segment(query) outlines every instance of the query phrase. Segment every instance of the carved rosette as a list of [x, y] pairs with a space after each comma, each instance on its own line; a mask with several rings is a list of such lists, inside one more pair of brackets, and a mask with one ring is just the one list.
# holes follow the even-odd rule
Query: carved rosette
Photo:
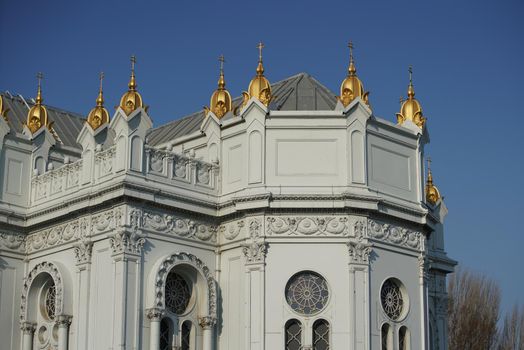
[[369, 257], [372, 251], [372, 244], [367, 243], [361, 240], [356, 241], [350, 241], [347, 243], [348, 247], [348, 250], [350, 258], [350, 262], [354, 264], [369, 264]]
[[199, 324], [204, 330], [208, 329], [212, 329], [215, 325], [217, 320], [216, 319], [215, 317], [209, 316], [199, 317]]
[[323, 236], [331, 235], [338, 236], [345, 236], [349, 235], [349, 231], [347, 223], [347, 217], [327, 216], [300, 217], [269, 217], [266, 219], [267, 227], [267, 235], [295, 235], [314, 236], [312, 235]]
[[91, 262], [92, 252], [93, 243], [89, 241], [81, 241], [81, 242], [77, 244], [74, 248], [74, 252], [77, 265], [86, 264]]
[[137, 255], [141, 254], [143, 246], [145, 242], [145, 238], [133, 231], [120, 230], [115, 233], [111, 235], [109, 239], [113, 255], [126, 254], [130, 254]]
[[31, 335], [35, 332], [36, 328], [36, 323], [29, 322], [25, 322], [25, 321], [20, 323], [20, 327], [23, 334], [27, 334]]
[[57, 318], [56, 324], [57, 324], [59, 328], [69, 328], [70, 325], [72, 321], [72, 316], [66, 315], [58, 315]]
[[227, 223], [219, 226], [218, 231], [221, 236], [228, 240], [232, 240], [234, 239], [244, 230], [245, 224], [244, 220], [239, 220], [239, 221]]
[[150, 309], [146, 309], [146, 316], [150, 321], [155, 322], [160, 322], [161, 320], [165, 315], [165, 310], [163, 310], [159, 308], [148, 308]]

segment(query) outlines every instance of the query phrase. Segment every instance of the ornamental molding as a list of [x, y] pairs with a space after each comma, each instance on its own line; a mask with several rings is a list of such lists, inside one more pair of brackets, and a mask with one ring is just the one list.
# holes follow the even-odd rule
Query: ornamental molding
[[32, 269], [24, 280], [21, 298], [20, 313], [20, 321], [22, 325], [27, 320], [28, 312], [28, 295], [32, 284], [35, 278], [42, 273], [46, 273], [50, 275], [54, 282], [56, 293], [55, 315], [58, 316], [62, 315], [63, 311], [64, 292], [63, 279], [56, 265], [50, 262], [41, 262]]
[[254, 241], [254, 242], [244, 244], [242, 250], [247, 262], [250, 263], [263, 263], [266, 257], [268, 248], [268, 244], [262, 241], [258, 242]]
[[26, 242], [26, 237], [25, 235], [17, 234], [13, 234], [4, 232], [0, 232], [0, 248], [3, 248], [16, 251], [19, 252], [25, 252]]
[[81, 241], [81, 242], [76, 245], [75, 244], [74, 251], [76, 262], [76, 264], [79, 265], [86, 264], [91, 262], [92, 252], [93, 242], [89, 241]]
[[216, 323], [217, 321], [218, 320], [214, 317], [210, 316], [203, 316], [205, 317], [200, 317], [198, 320], [200, 326], [205, 330], [212, 329]]
[[227, 240], [232, 240], [238, 237], [241, 232], [244, 236], [245, 234], [245, 221], [243, 220], [237, 220], [239, 221], [235, 221], [223, 224], [218, 227], [218, 231], [219, 235], [223, 237]]
[[174, 216], [169, 214], [144, 211], [141, 220], [136, 220], [137, 224], [142, 226], [143, 228], [179, 237], [195, 239], [200, 241], [209, 242], [216, 242], [216, 235], [218, 230], [217, 226], [192, 220], [191, 219]]
[[164, 317], [166, 313], [165, 310], [164, 310], [157, 308], [148, 308], [150, 309], [146, 309], [146, 317], [151, 321], [153, 321], [160, 322], [163, 317]]
[[210, 270], [199, 258], [194, 255], [189, 253], [182, 252], [171, 255], [162, 261], [155, 277], [155, 295], [154, 308], [165, 310], [165, 285], [168, 273], [177, 265], [182, 264], [188, 264], [197, 270], [204, 278], [207, 284], [208, 314], [215, 319], [217, 315], [217, 295], [216, 284]]
[[145, 242], [145, 238], [140, 234], [135, 231], [123, 230], [117, 230], [115, 233], [108, 235], [113, 256], [125, 254], [140, 255], [142, 251], [143, 246]]
[[306, 236], [348, 236], [349, 234], [348, 218], [345, 216], [313, 216], [309, 217], [301, 216], [291, 216], [289, 217], [269, 217], [266, 219], [267, 235], [286, 235], [291, 236], [295, 235]]
[[421, 254], [418, 256], [419, 276], [420, 278], [426, 281], [428, 281], [430, 277], [429, 270], [429, 263], [428, 259], [426, 259], [425, 255]]
[[410, 230], [403, 227], [394, 225], [371, 219], [368, 219], [367, 232], [365, 233], [365, 237], [376, 240], [385, 242], [404, 247], [421, 251], [424, 249], [424, 235], [420, 232]]

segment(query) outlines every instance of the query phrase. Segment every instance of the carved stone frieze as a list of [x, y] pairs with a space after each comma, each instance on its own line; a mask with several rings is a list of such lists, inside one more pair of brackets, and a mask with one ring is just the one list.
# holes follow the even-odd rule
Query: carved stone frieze
[[82, 229], [86, 227], [85, 221], [79, 220], [75, 220], [70, 222], [53, 227], [27, 236], [26, 243], [26, 253], [30, 253], [62, 244], [80, 239], [87, 236], [87, 231]]
[[324, 236], [328, 235], [343, 236], [349, 235], [347, 220], [347, 217], [333, 216], [322, 216], [298, 217], [269, 217], [266, 219], [267, 227], [267, 235], [299, 235], [310, 236], [317, 235]]
[[98, 233], [104, 232], [115, 228], [122, 225], [122, 208], [114, 208], [116, 209], [106, 211], [98, 214], [94, 215], [91, 220], [91, 228], [93, 234]]
[[410, 230], [405, 228], [373, 220], [374, 219], [368, 219], [367, 236], [373, 239], [379, 240], [397, 245], [419, 250], [424, 249], [423, 242], [423, 233]]
[[197, 222], [187, 218], [176, 217], [176, 216], [166, 214], [150, 212], [144, 212], [142, 218], [142, 224], [144, 228], [151, 229], [155, 231], [169, 234], [180, 237], [192, 238], [204, 241], [216, 242], [217, 226]]
[[141, 254], [142, 249], [145, 242], [145, 238], [141, 235], [134, 231], [130, 231], [121, 229], [110, 235], [109, 236], [110, 245], [112, 250], [113, 255], [126, 254]]
[[243, 220], [238, 220], [240, 221], [236, 221], [223, 224], [219, 226], [218, 230], [219, 234], [228, 240], [232, 240], [239, 236], [240, 233], [244, 231], [245, 227], [245, 221]]
[[62, 277], [57, 267], [53, 263], [47, 262], [42, 262], [34, 266], [32, 269], [24, 280], [21, 297], [20, 314], [20, 318], [21, 324], [27, 320], [27, 315], [28, 297], [31, 286], [35, 278], [41, 273], [46, 273], [50, 275], [54, 282], [56, 294], [55, 301], [55, 315], [62, 315], [63, 309], [63, 300], [64, 289]]
[[192, 254], [181, 252], [172, 255], [163, 260], [157, 272], [155, 279], [155, 303], [154, 307], [163, 310], [165, 309], [165, 285], [167, 276], [171, 270], [179, 264], [188, 264], [192, 266], [203, 276], [207, 283], [208, 315], [215, 318], [217, 314], [217, 295], [216, 284], [210, 270], [199, 258]]
[[25, 235], [13, 234], [8, 233], [0, 232], [0, 248], [5, 248], [11, 250], [22, 252], [26, 251], [25, 250], [26, 241], [26, 237]]

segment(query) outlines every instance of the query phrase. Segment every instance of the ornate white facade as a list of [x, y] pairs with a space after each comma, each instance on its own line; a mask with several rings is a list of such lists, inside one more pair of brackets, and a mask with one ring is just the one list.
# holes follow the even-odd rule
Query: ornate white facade
[[[374, 349], [446, 349], [446, 276], [455, 264], [444, 253], [443, 221], [447, 211], [441, 199], [434, 205], [426, 202], [424, 190], [424, 145], [429, 141], [427, 130], [408, 121], [400, 126], [374, 116], [370, 108], [358, 97], [346, 107], [310, 76], [301, 74], [280, 83], [280, 100], [267, 106], [253, 97], [235, 114], [219, 119], [212, 112], [176, 122], [179, 128], [170, 132], [170, 125], [152, 130], [152, 121], [145, 109], [139, 108], [128, 115], [119, 107], [108, 123], [95, 130], [71, 116], [78, 128], [43, 128], [33, 134], [15, 124], [17, 111], [24, 110], [21, 98], [3, 94], [4, 104], [12, 107], [7, 119], [0, 118], [0, 347], [7, 350], [52, 349], [98, 350], [103, 349], [193, 349], [197, 350], [327, 349]], [[198, 120], [196, 128], [180, 131], [182, 123]], [[67, 129], [77, 141], [67, 145]]]

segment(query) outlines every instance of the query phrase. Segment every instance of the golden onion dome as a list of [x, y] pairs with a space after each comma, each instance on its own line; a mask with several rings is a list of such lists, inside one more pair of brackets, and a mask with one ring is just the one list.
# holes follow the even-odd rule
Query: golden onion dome
[[100, 75], [100, 87], [98, 96], [96, 102], [96, 106], [92, 109], [88, 115], [87, 119], [87, 123], [91, 126], [93, 130], [95, 130], [104, 124], [109, 122], [109, 114], [107, 110], [104, 106], [104, 102], [102, 84], [104, 75], [102, 72]]
[[425, 188], [426, 196], [426, 201], [434, 206], [441, 197], [441, 195], [438, 189], [433, 183], [433, 179], [430, 167], [431, 160], [428, 157], [428, 175], [426, 184]]
[[3, 101], [3, 97], [4, 96], [0, 95], [0, 114], [7, 122], [7, 116], [4, 110]]
[[32, 134], [33, 134], [41, 128], [47, 126], [48, 126], [48, 115], [46, 107], [42, 105], [43, 100], [42, 96], [41, 87], [41, 80], [43, 77], [42, 73], [38, 73], [37, 77], [38, 79], [38, 87], [37, 96], [35, 100], [35, 105], [32, 107], [30, 109], [27, 116], [26, 124]]
[[211, 97], [210, 102], [210, 109], [219, 119], [232, 110], [232, 99], [230, 94], [225, 88], [225, 81], [224, 77], [223, 64], [225, 61], [223, 55], [219, 56], [220, 68], [220, 73], [218, 83], [218, 88], [214, 92]]
[[131, 61], [132, 65], [130, 81], [128, 85], [128, 90], [122, 97], [120, 103], [120, 108], [122, 108], [127, 115], [131, 114], [135, 110], [139, 108], [143, 107], [143, 102], [140, 93], [136, 90], [137, 86], [135, 76], [134, 68], [136, 61], [135, 56], [131, 56]]
[[364, 87], [361, 81], [356, 74], [356, 69], [353, 56], [353, 44], [350, 42], [348, 46], [350, 49], [350, 64], [349, 64], [347, 77], [345, 78], [341, 84], [340, 91], [340, 96], [337, 97], [345, 107], [349, 105], [355, 98], [360, 97], [369, 107], [369, 92], [365, 92]]
[[267, 107], [273, 98], [270, 83], [264, 75], [264, 70], [262, 58], [262, 50], [264, 47], [263, 43], [260, 42], [257, 47], [259, 50], [259, 60], [258, 65], [256, 71], [256, 75], [251, 81], [249, 85], [247, 94], [243, 92], [244, 99], [243, 103], [245, 104], [250, 97], [255, 97], [261, 101]]
[[408, 98], [402, 102], [400, 112], [396, 114], [398, 124], [401, 125], [407, 120], [410, 120], [419, 127], [422, 129], [427, 119], [422, 115], [422, 109], [420, 104], [415, 98], [415, 92], [414, 87], [412, 81], [412, 68], [410, 65], [409, 70], [410, 80], [408, 88]]

